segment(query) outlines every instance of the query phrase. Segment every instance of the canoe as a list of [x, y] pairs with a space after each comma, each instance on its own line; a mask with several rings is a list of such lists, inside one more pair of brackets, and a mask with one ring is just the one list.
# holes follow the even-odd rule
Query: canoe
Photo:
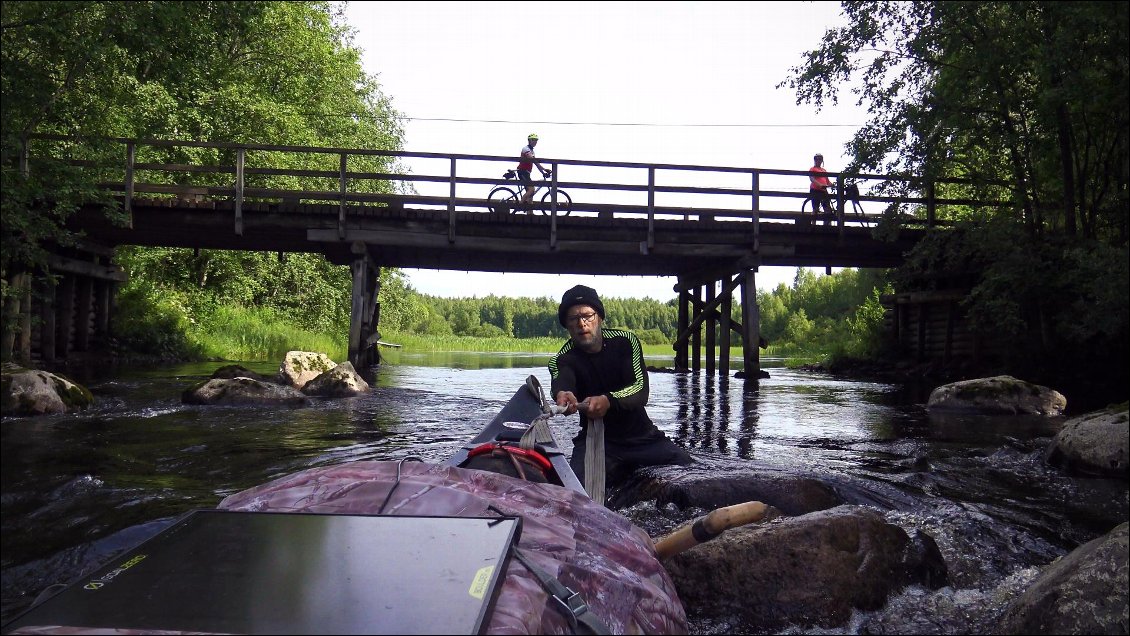
[[623, 517], [588, 498], [555, 440], [541, 441], [539, 449], [550, 466], [545, 484], [472, 467], [483, 444], [513, 445], [533, 420], [545, 414], [544, 396], [524, 385], [478, 434], [442, 463], [430, 464], [411, 457], [395, 461], [362, 461], [304, 470], [226, 497], [215, 509], [190, 511], [163, 531], [4, 624], [2, 633], [317, 633], [422, 634], [426, 633], [555, 634], [585, 633], [594, 626], [612, 633], [687, 633], [686, 613], [647, 533]]
[[[444, 462], [444, 465], [468, 468], [478, 468], [484, 466], [492, 466], [497, 469], [505, 466], [504, 462], [491, 463], [474, 461], [487, 449], [503, 447], [513, 452], [530, 426], [537, 418], [546, 416], [549, 410], [546, 406], [546, 398], [536, 377], [531, 375], [524, 386], [518, 389], [505, 406], [482, 431]], [[548, 461], [550, 465], [542, 473], [548, 482], [567, 488], [587, 496], [583, 485], [569, 464], [568, 459], [554, 438], [536, 444], [537, 456]], [[515, 476], [512, 471], [507, 470], [503, 473]]]

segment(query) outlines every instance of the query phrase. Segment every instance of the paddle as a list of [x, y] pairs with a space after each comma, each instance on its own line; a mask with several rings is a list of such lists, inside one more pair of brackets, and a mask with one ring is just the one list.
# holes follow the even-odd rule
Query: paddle
[[717, 509], [698, 519], [677, 529], [673, 532], [654, 541], [657, 558], [663, 561], [694, 546], [710, 540], [718, 536], [728, 529], [740, 526], [763, 519], [768, 509], [767, 505], [758, 501], [752, 501]]
[[[606, 468], [604, 423], [602, 417], [593, 417], [589, 414], [589, 424], [586, 436], [585, 473], [584, 488], [589, 495], [597, 504], [605, 505]], [[590, 406], [589, 397], [577, 404], [579, 410], [588, 414]]]

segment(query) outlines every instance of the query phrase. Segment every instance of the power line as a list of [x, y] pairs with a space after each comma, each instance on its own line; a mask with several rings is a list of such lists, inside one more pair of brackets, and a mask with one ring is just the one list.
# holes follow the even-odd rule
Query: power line
[[[399, 114], [392, 114], [387, 116], [393, 119], [404, 121], [421, 121], [467, 123], [582, 126], [662, 127], [705, 128], [861, 128], [861, 124], [830, 124], [808, 123], [786, 124], [706, 124], [684, 123], [678, 124], [615, 122], [573, 122], [569, 121], [481, 119], [432, 117], [415, 117]], [[386, 114], [363, 112], [321, 112], [299, 111], [291, 106], [293, 112], [302, 116], [319, 117], [337, 117], [359, 119], [383, 120]]]
[[554, 121], [528, 121], [477, 119], [441, 118], [399, 116], [398, 119], [416, 121], [428, 121], [470, 123], [520, 124], [541, 125], [569, 125], [602, 126], [653, 127], [749, 128], [807, 128], [818, 127], [858, 128], [861, 126], [854, 124], [712, 124], [671, 124], [649, 123], [609, 122], [576, 122]]

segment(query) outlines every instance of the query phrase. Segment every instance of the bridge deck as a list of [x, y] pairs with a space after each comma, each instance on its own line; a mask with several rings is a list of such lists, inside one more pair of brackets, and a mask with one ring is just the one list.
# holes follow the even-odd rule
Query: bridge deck
[[[536, 204], [551, 192], [572, 199], [569, 216], [501, 214], [488, 209], [488, 193], [500, 186], [516, 191], [515, 181], [499, 178], [499, 163], [512, 168], [514, 157], [173, 140], [110, 139], [85, 141], [57, 135], [34, 135], [25, 140], [20, 168], [26, 173], [62, 163], [89, 172], [91, 179], [117, 195], [130, 220], [130, 228], [115, 227], [92, 205], [77, 216], [72, 225], [101, 243], [293, 252], [323, 252], [336, 263], [348, 263], [365, 252], [369, 263], [382, 266], [517, 272], [680, 276], [713, 280], [762, 265], [833, 267], [894, 267], [929, 227], [940, 224], [937, 210], [949, 206], [1011, 205], [1007, 202], [963, 199], [983, 185], [918, 176], [827, 173], [836, 183], [838, 218], [819, 223], [803, 211], [809, 183], [807, 170], [550, 159], [541, 160], [552, 168], [552, 180], [537, 182]], [[894, 241], [880, 240], [861, 221], [874, 224], [887, 216], [898, 219]], [[409, 171], [398, 163], [407, 158], [430, 164], [431, 170]], [[171, 163], [185, 156], [200, 156], [198, 164]], [[947, 196], [940, 196], [935, 187], [944, 183]]]
[[371, 259], [378, 266], [505, 272], [685, 276], [690, 272], [730, 272], [760, 265], [862, 267], [888, 267], [896, 265], [921, 231], [903, 231], [902, 239], [893, 243], [874, 239], [869, 228], [850, 225], [816, 224], [811, 215], [753, 223], [751, 219], [709, 217], [697, 210], [686, 218], [634, 218], [624, 213], [603, 217], [574, 210], [568, 217], [551, 218], [537, 213], [499, 214], [485, 210], [446, 211], [388, 206], [349, 205], [343, 210], [335, 204], [245, 202], [242, 207], [242, 235], [233, 230], [233, 202], [135, 199], [132, 205], [132, 228], [113, 227], [96, 208], [82, 211], [72, 225], [101, 243], [288, 252], [323, 252], [335, 263], [345, 264], [355, 257], [353, 245], [357, 240], [369, 246]]

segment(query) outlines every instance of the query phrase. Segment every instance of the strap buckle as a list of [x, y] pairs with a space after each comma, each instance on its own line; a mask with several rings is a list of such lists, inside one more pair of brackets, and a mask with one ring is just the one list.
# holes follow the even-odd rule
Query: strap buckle
[[554, 593], [551, 597], [565, 610], [571, 627], [575, 632], [578, 625], [578, 619], [590, 610], [588, 606], [577, 592], [566, 586], [565, 590], [569, 595], [566, 599]]

